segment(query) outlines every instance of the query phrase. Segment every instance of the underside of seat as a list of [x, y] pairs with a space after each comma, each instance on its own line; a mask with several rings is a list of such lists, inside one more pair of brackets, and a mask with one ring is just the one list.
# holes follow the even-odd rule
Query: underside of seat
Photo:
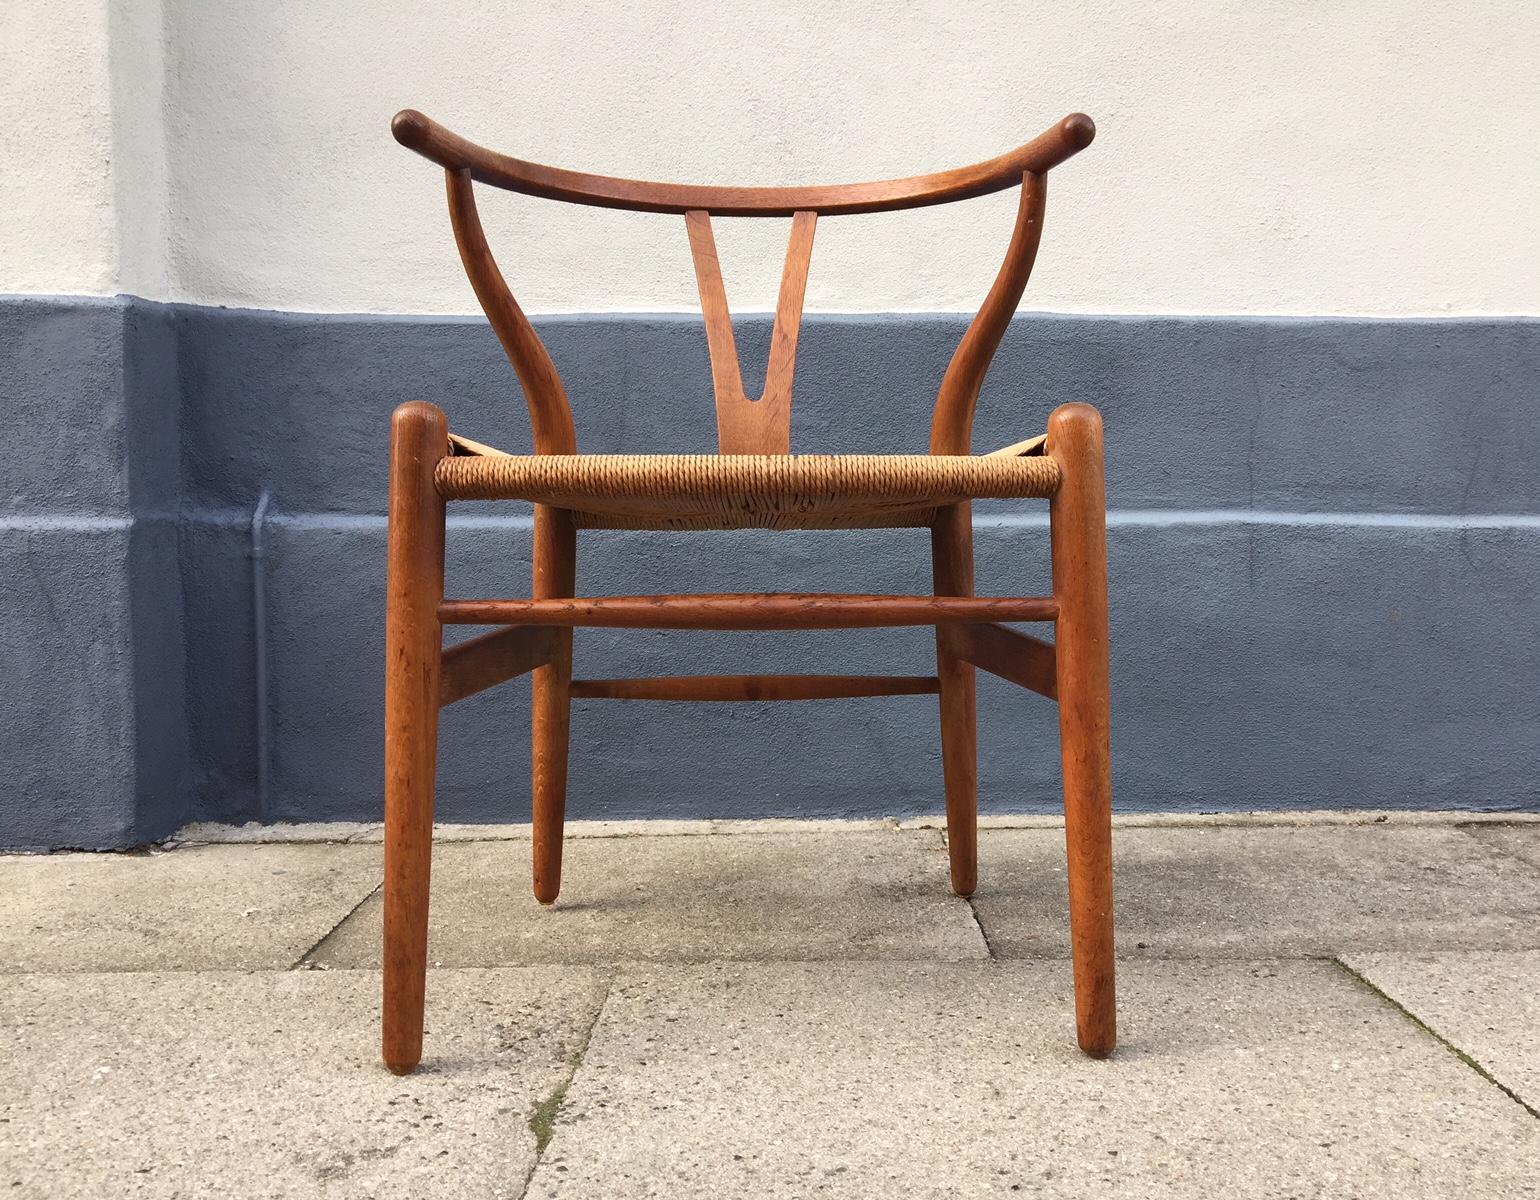
[[645, 529], [811, 529], [921, 527], [932, 524], [939, 509], [967, 500], [1052, 497], [1061, 475], [1056, 460], [1043, 454], [970, 456], [932, 455], [514, 455], [462, 452], [443, 459], [434, 471], [437, 491], [449, 500], [519, 499], [570, 510], [578, 528]]

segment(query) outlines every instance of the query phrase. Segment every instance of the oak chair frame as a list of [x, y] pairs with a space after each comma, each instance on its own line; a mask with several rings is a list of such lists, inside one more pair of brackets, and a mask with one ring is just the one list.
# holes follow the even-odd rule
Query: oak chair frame
[[[392, 427], [387, 600], [383, 1059], [393, 1073], [409, 1073], [421, 1060], [438, 714], [442, 707], [527, 672], [533, 675], [533, 887], [540, 903], [554, 903], [560, 884], [571, 699], [774, 700], [917, 694], [939, 695], [951, 884], [958, 895], [971, 895], [977, 882], [977, 756], [975, 670], [979, 667], [1059, 703], [1072, 953], [1079, 1044], [1090, 1056], [1106, 1056], [1115, 1045], [1108, 624], [1102, 422], [1093, 406], [1067, 403], [1049, 415], [1046, 435], [997, 451], [996, 455], [1042, 455], [1054, 479], [1049, 497], [1053, 595], [992, 599], [975, 595], [971, 503], [948, 503], [897, 524], [927, 524], [932, 539], [933, 595], [916, 596], [766, 594], [575, 598], [576, 519], [571, 508], [535, 503], [532, 596], [528, 599], [450, 600], [444, 594], [445, 522], [456, 455], [497, 453], [451, 433], [444, 412], [432, 404], [412, 401], [395, 410]], [[1048, 171], [1092, 142], [1092, 120], [1074, 113], [1019, 149], [972, 167], [912, 178], [831, 187], [715, 188], [607, 178], [529, 163], [485, 150], [409, 109], [391, 125], [397, 141], [445, 168], [452, 227], [464, 267], [525, 391], [536, 456], [578, 456], [573, 415], [557, 368], [505, 282], [481, 230], [473, 184], [580, 204], [684, 216], [702, 296], [722, 455], [787, 455], [797, 340], [813, 235], [818, 217], [942, 204], [1020, 186], [1021, 198], [1004, 264], [949, 364], [934, 404], [930, 455], [971, 457], [973, 416], [981, 385], [1028, 280], [1041, 236]], [[934, 677], [771, 675], [574, 680], [571, 637], [575, 626], [718, 629], [835, 628], [934, 625], [938, 668]], [[756, 401], [745, 394], [711, 229], [712, 216], [793, 218], [764, 394]], [[497, 625], [494, 631], [445, 650], [442, 631], [447, 624]], [[1052, 621], [1052, 644], [1005, 627], [1002, 621]]]

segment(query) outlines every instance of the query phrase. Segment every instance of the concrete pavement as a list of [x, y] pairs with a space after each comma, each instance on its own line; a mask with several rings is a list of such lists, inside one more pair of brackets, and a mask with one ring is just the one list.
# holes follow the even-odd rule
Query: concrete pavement
[[527, 828], [446, 828], [436, 853], [426, 1058], [417, 1075], [397, 1080], [377, 1064], [379, 828], [186, 829], [174, 848], [133, 855], [0, 856], [0, 1188], [13, 1197], [180, 1196], [1057, 1196], [1540, 1196], [1540, 821], [1427, 815], [1379, 820], [1324, 814], [1244, 819], [1123, 819], [1117, 837], [1122, 1045], [1111, 1061], [1094, 1063], [1074, 1051], [1060, 831], [1039, 820], [991, 820], [981, 837], [981, 886], [971, 905], [947, 891], [943, 834], [932, 822], [669, 822], [574, 825], [562, 902], [543, 910], [529, 897]]

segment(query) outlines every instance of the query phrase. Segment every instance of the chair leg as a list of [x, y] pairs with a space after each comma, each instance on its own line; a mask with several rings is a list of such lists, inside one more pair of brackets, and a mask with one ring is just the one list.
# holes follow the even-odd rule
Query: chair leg
[[385, 839], [382, 1055], [387, 1068], [398, 1075], [410, 1072], [421, 1058], [427, 955], [427, 932], [442, 638], [437, 612], [444, 590], [445, 504], [433, 486], [434, 466], [445, 453], [449, 431], [443, 411], [427, 403], [408, 403], [397, 409], [393, 417], [387, 576], [385, 721]]
[[[550, 663], [533, 671], [532, 798], [533, 891], [540, 904], [554, 904], [560, 890], [569, 746], [573, 629], [555, 629], [555, 647]], [[539, 504], [535, 508], [533, 597], [538, 598], [571, 597], [575, 586], [575, 529], [568, 511]]]
[[[975, 668], [959, 656], [954, 647], [958, 632], [952, 625], [937, 625], [937, 673], [940, 686], [940, 716], [951, 880], [954, 893], [965, 898], [973, 894], [977, 881], [977, 753]], [[947, 509], [932, 528], [933, 583], [936, 595], [967, 596], [974, 595], [973, 540], [970, 504], [960, 504]]]
[[1109, 638], [1104, 472], [1101, 416], [1086, 404], [1067, 404], [1055, 410], [1049, 419], [1047, 450], [1063, 465], [1064, 479], [1050, 509], [1054, 592], [1060, 607], [1056, 628], [1057, 681], [1059, 694], [1071, 934], [1079, 1046], [1090, 1056], [1104, 1057], [1112, 1052], [1116, 1039], [1111, 800]]

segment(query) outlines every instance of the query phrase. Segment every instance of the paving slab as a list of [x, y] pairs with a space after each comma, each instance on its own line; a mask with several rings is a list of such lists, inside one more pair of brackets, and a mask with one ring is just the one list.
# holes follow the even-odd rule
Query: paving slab
[[1540, 870], [1540, 824], [1518, 824], [1508, 825], [1482, 824], [1464, 826], [1465, 832], [1487, 846], [1500, 850], [1524, 861]]
[[1488, 951], [1427, 954], [1354, 954], [1344, 959], [1348, 966], [1480, 1066], [1534, 1112], [1540, 1115], [1540, 951]]
[[1290, 961], [1262, 964], [1143, 961], [1123, 972], [1123, 1047], [1107, 1062], [1086, 1059], [1073, 1048], [1071, 991], [1064, 964], [722, 964], [622, 975], [609, 997], [528, 1194], [532, 1197], [981, 1197], [1032, 1196], [1438, 1198], [1534, 1195], [1540, 1123], [1336, 964]]
[[303, 972], [10, 976], [0, 982], [0, 1192], [29, 1200], [201, 1197], [519, 1197], [537, 1151], [527, 1116], [565, 1082], [603, 995], [604, 981], [577, 967], [435, 973], [429, 991], [429, 1056], [415, 1075], [398, 1080], [377, 1062], [379, 976], [372, 973]]
[[[945, 853], [935, 832], [888, 832], [798, 833], [779, 836], [696, 836], [574, 840], [565, 847], [562, 896], [552, 908], [543, 908], [531, 897], [529, 844], [499, 842], [448, 844], [436, 848], [433, 860], [429, 960], [447, 966], [531, 963], [733, 959], [965, 959], [986, 957], [987, 951], [969, 907], [949, 891]], [[338, 967], [376, 966], [380, 955], [381, 904], [376, 896], [349, 918], [315, 953], [315, 962]]]
[[231, 845], [181, 848], [166, 853], [17, 855], [0, 857], [0, 971], [73, 971], [250, 968], [288, 968], [378, 886], [382, 875], [380, 847], [324, 845]]
[[[1540, 871], [1448, 826], [1283, 828], [1124, 828], [1114, 833], [1118, 944], [1122, 954], [1185, 957], [1331, 956], [1341, 951], [1540, 948]], [[992, 949], [998, 957], [1062, 956], [1069, 953], [1063, 834], [1042, 830], [986, 830], [980, 836], [980, 882], [974, 902]]]

